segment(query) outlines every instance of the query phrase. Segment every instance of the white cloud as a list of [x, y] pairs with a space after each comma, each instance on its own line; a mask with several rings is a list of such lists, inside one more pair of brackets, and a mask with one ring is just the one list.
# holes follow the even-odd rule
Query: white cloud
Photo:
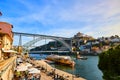
[[[106, 36], [114, 34], [119, 34], [119, 30], [120, 12], [120, 0], [97, 0], [87, 1], [77, 0], [72, 2], [74, 3], [70, 3], [71, 1], [67, 4], [66, 5], [66, 6], [61, 3], [61, 1], [52, 0], [52, 4], [48, 3], [42, 6], [39, 6], [39, 3], [33, 3], [28, 1], [19, 0], [20, 3], [26, 8], [27, 8], [27, 11], [25, 11], [29, 14], [23, 13], [23, 15], [19, 17], [12, 17], [2, 18], [3, 21], [7, 21], [13, 24], [14, 28], [15, 28], [14, 30], [23, 32], [36, 33], [40, 33], [53, 35], [60, 36], [72, 37], [74, 35], [78, 32], [80, 32], [97, 37], [102, 36]], [[31, 27], [31, 23], [36, 23], [34, 22], [39, 22], [35, 24], [37, 25], [32, 25]], [[42, 26], [39, 26], [38, 23], [42, 24]], [[42, 27], [46, 27], [45, 29]], [[39, 27], [36, 26], [38, 25]], [[84, 26], [83, 24], [84, 22]], [[22, 24], [23, 26], [21, 26]], [[22, 29], [20, 28], [22, 27]]]
[[119, 35], [120, 37], [120, 30], [119, 32], [120, 28], [120, 23], [118, 24], [113, 24], [105, 26], [105, 28], [101, 28], [101, 31], [106, 32], [104, 35], [107, 36], [115, 35]]

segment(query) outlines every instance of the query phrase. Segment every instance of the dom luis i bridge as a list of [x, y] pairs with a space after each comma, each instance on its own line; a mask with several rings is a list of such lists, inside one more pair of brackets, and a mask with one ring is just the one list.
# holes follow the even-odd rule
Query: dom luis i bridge
[[[72, 38], [60, 37], [56, 36], [44, 35], [37, 34], [25, 33], [17, 32], [13, 32], [15, 38], [15, 36], [18, 36], [19, 40], [18, 38], [18, 46], [22, 46], [25, 50], [27, 50], [31, 52], [29, 53], [34, 53], [49, 52], [71, 52], [72, 50]], [[60, 42], [63, 46], [64, 45], [65, 48], [67, 48], [67, 50], [57, 50], [59, 49], [55, 50], [45, 50], [35, 51], [30, 51], [30, 49], [33, 48], [38, 47], [34, 45], [42, 40], [45, 40], [45, 44], [46, 44], [46, 40], [48, 40], [48, 39]], [[25, 42], [23, 39], [23, 37], [30, 37], [33, 39], [23, 44], [21, 43]], [[68, 44], [65, 40], [69, 41], [69, 42]]]

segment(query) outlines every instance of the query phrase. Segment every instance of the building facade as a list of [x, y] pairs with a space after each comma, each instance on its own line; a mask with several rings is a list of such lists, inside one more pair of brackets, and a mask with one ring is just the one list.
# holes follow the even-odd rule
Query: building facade
[[4, 52], [6, 50], [10, 50], [12, 48], [13, 36], [12, 30], [13, 26], [11, 24], [4, 22], [0, 22], [0, 51], [1, 49], [0, 54], [0, 58], [1, 60], [4, 56], [2, 55], [5, 55], [1, 52]]
[[14, 75], [14, 71], [16, 64], [16, 56], [13, 56], [14, 52], [13, 54], [14, 51], [10, 50], [12, 49], [13, 37], [12, 28], [14, 27], [10, 24], [5, 22], [0, 22], [0, 79], [3, 80], [12, 80]]

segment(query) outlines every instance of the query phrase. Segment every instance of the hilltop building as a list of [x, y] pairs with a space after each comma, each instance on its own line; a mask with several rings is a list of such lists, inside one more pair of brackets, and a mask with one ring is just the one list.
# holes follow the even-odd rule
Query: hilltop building
[[72, 44], [73, 48], [78, 48], [82, 45], [86, 44], [86, 42], [90, 40], [94, 40], [94, 38], [92, 37], [79, 32], [75, 35], [74, 36], [72, 40]]
[[86, 35], [82, 33], [78, 32], [75, 36], [74, 34], [73, 40], [73, 44], [78, 46], [79, 48], [80, 45], [85, 43], [89, 40], [93, 40], [94, 38], [91, 36]]

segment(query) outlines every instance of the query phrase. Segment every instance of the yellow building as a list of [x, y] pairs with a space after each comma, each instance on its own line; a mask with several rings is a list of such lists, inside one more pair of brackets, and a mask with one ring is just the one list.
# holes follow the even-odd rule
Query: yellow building
[[13, 35], [12, 30], [13, 26], [11, 24], [4, 22], [0, 22], [0, 80], [2, 77], [2, 80], [12, 80], [14, 75], [14, 71], [16, 64], [16, 56], [13, 56], [15, 51], [11, 50], [13, 41]]
[[[6, 53], [9, 52], [10, 49], [11, 51], [13, 39], [12, 27], [13, 28], [11, 24], [4, 22], [0, 22], [0, 51], [1, 49], [0, 54], [0, 60], [6, 55], [2, 54], [5, 52]], [[6, 51], [7, 51], [8, 52], [6, 52]], [[9, 54], [10, 53], [8, 53], [8, 54]]]

